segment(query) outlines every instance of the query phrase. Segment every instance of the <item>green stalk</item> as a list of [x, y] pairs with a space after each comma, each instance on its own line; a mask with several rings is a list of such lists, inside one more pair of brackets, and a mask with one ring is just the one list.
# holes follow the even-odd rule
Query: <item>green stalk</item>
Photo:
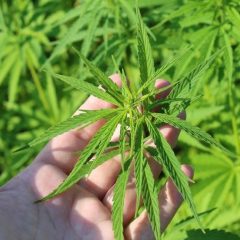
[[229, 104], [232, 115], [231, 118], [232, 125], [232, 129], [235, 140], [235, 146], [237, 155], [240, 155], [240, 139], [238, 135], [238, 130], [237, 117], [235, 112], [234, 103], [232, 88], [232, 84], [230, 82], [229, 85]]
[[48, 102], [45, 95], [44, 91], [37, 74], [31, 62], [27, 60], [27, 64], [31, 74], [33, 80], [35, 85], [36, 85], [37, 90], [41, 101], [44, 107], [47, 112], [50, 110], [49, 107]]

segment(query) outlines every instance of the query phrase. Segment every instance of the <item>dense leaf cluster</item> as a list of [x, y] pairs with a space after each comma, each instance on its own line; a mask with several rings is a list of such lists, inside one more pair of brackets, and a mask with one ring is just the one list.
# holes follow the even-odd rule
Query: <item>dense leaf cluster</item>
[[[113, 134], [118, 124], [121, 124], [121, 135], [117, 153], [122, 155], [122, 170], [115, 184], [112, 213], [113, 227], [116, 239], [123, 239], [123, 227], [119, 224], [119, 220], [123, 221], [123, 207], [125, 190], [130, 171], [130, 167], [133, 163], [136, 181], [137, 195], [137, 212], [142, 197], [145, 209], [146, 208], [156, 239], [160, 239], [161, 235], [160, 230], [160, 218], [158, 200], [158, 193], [153, 175], [148, 162], [145, 156], [146, 151], [152, 154], [156, 161], [163, 166], [167, 176], [170, 176], [184, 199], [187, 202], [200, 226], [201, 225], [194, 202], [193, 201], [187, 178], [181, 170], [180, 164], [175, 155], [171, 147], [158, 129], [159, 124], [166, 123], [183, 130], [198, 140], [214, 145], [227, 152], [225, 149], [208, 134], [200, 129], [192, 126], [187, 122], [175, 117], [189, 105], [190, 99], [185, 104], [184, 91], [191, 91], [196, 81], [202, 70], [208, 66], [212, 60], [212, 57], [198, 66], [186, 76], [180, 79], [171, 85], [171, 92], [167, 98], [168, 104], [161, 108], [163, 113], [155, 113], [148, 106], [155, 106], [161, 104], [161, 100], [155, 99], [156, 91], [154, 88], [154, 84], [158, 76], [180, 58], [175, 61], [171, 60], [169, 64], [155, 71], [151, 48], [146, 28], [140, 15], [140, 11], [137, 11], [137, 40], [140, 74], [139, 91], [135, 92], [131, 89], [123, 72], [121, 73], [122, 87], [121, 89], [105, 75], [100, 69], [95, 66], [80, 53], [79, 56], [84, 62], [91, 73], [101, 86], [100, 89], [89, 83], [78, 79], [57, 74], [54, 74], [55, 77], [65, 82], [75, 88], [83, 90], [89, 94], [116, 105], [115, 109], [89, 110], [77, 116], [71, 118], [53, 127], [36, 139], [30, 142], [28, 146], [33, 146], [50, 139], [66, 131], [77, 127], [82, 128], [100, 119], [106, 119], [106, 123], [90, 141], [86, 147], [81, 153], [78, 161], [69, 175], [60, 186], [47, 196], [37, 202], [44, 201], [52, 198], [62, 193], [78, 182], [84, 175], [88, 174], [105, 160], [107, 160], [106, 155], [110, 155], [108, 147]], [[148, 138], [151, 138], [156, 148], [149, 148], [145, 143]], [[95, 157], [90, 163], [89, 160], [93, 156]], [[178, 99], [178, 105], [174, 104]], [[126, 153], [126, 147], [130, 148]], [[148, 134], [143, 130], [147, 129]]]

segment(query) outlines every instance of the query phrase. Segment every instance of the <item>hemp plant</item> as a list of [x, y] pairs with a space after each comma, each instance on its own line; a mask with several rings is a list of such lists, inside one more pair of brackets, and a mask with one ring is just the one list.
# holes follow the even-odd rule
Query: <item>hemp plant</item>
[[[142, 204], [146, 210], [156, 239], [161, 239], [160, 224], [160, 211], [158, 199], [158, 189], [148, 162], [145, 156], [148, 152], [163, 168], [165, 174], [171, 178], [184, 199], [189, 206], [200, 227], [202, 228], [192, 196], [189, 185], [189, 180], [182, 171], [179, 163], [171, 147], [158, 129], [161, 124], [169, 124], [184, 131], [196, 139], [217, 147], [224, 151], [228, 151], [223, 147], [208, 134], [197, 127], [190, 125], [187, 121], [179, 119], [178, 115], [199, 97], [189, 97], [192, 89], [201, 75], [209, 66], [219, 52], [198, 65], [190, 72], [165, 88], [155, 89], [154, 84], [157, 79], [181, 59], [181, 55], [173, 59], [155, 71], [151, 47], [147, 33], [147, 29], [143, 22], [139, 11], [137, 9], [137, 44], [140, 76], [138, 91], [131, 88], [123, 71], [119, 71], [122, 83], [121, 89], [105, 75], [100, 69], [78, 52], [81, 59], [101, 87], [99, 88], [92, 84], [77, 78], [52, 73], [54, 77], [63, 81], [73, 87], [108, 102], [113, 103], [116, 107], [112, 109], [90, 110], [82, 110], [81, 114], [70, 118], [52, 127], [24, 147], [33, 147], [38, 144], [45, 142], [60, 134], [75, 128], [81, 129], [101, 119], [105, 119], [106, 123], [96, 134], [81, 153], [79, 158], [72, 171], [62, 183], [51, 193], [37, 202], [45, 201], [57, 196], [67, 190], [101, 164], [116, 155], [121, 155], [121, 161], [122, 167], [115, 184], [112, 211], [112, 217], [115, 239], [120, 240], [124, 239], [123, 232], [123, 211], [125, 191], [131, 169], [133, 169], [136, 181], [136, 216]], [[115, 143], [110, 142], [117, 125], [120, 125], [120, 134], [119, 141]], [[156, 99], [155, 95], [167, 89], [171, 93], [164, 99]], [[162, 108], [159, 113], [153, 112], [156, 107]], [[149, 139], [154, 143], [154, 147], [148, 145]]]

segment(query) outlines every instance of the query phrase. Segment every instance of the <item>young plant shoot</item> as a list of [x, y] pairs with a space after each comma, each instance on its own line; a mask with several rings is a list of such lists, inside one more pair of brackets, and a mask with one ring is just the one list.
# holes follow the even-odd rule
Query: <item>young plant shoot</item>
[[[196, 127], [192, 126], [186, 121], [181, 119], [177, 116], [188, 107], [198, 97], [192, 97], [190, 93], [200, 76], [209, 66], [219, 52], [198, 65], [190, 72], [165, 88], [158, 89], [154, 87], [155, 81], [180, 60], [182, 56], [172, 59], [159, 69], [155, 70], [152, 52], [147, 32], [139, 11], [137, 9], [137, 43], [140, 77], [138, 83], [139, 87], [137, 91], [130, 87], [123, 71], [119, 73], [122, 84], [121, 89], [98, 68], [82, 54], [78, 53], [81, 59], [101, 88], [80, 79], [52, 73], [54, 77], [66, 83], [75, 88], [115, 105], [114, 109], [90, 110], [82, 110], [81, 114], [70, 118], [52, 127], [37, 138], [29, 143], [27, 147], [33, 147], [38, 144], [45, 142], [60, 134], [75, 128], [81, 129], [101, 119], [105, 119], [106, 123], [91, 140], [82, 152], [74, 168], [65, 180], [53, 192], [36, 202], [45, 201], [55, 197], [67, 190], [97, 167], [114, 156], [120, 155], [122, 168], [115, 184], [114, 191], [112, 214], [113, 229], [116, 240], [123, 240], [123, 211], [125, 192], [130, 173], [133, 169], [135, 175], [137, 196], [136, 205], [136, 215], [142, 204], [146, 210], [156, 239], [161, 239], [160, 222], [160, 210], [158, 198], [158, 189], [150, 167], [145, 155], [149, 154], [162, 166], [165, 173], [174, 183], [191, 210], [201, 229], [202, 228], [192, 196], [189, 185], [189, 180], [182, 171], [179, 163], [171, 147], [159, 130], [160, 124], [168, 124], [185, 132], [200, 141], [216, 146], [222, 150], [227, 151], [207, 133]], [[115, 143], [110, 142], [117, 125], [120, 125], [120, 133], [119, 142]], [[165, 99], [156, 99], [155, 95], [166, 90], [170, 92]], [[158, 113], [153, 111], [157, 106], [162, 110]], [[154, 143], [154, 147], [148, 145], [149, 139]]]

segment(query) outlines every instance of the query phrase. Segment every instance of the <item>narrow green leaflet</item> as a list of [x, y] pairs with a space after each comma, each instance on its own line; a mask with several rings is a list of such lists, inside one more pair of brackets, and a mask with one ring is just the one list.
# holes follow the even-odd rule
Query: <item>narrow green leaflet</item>
[[217, 34], [217, 33], [216, 29], [211, 26], [203, 28], [201, 28], [195, 32], [191, 42], [192, 46], [192, 50], [182, 58], [182, 61], [176, 66], [174, 74], [174, 79], [178, 79], [182, 76], [189, 72], [195, 66], [194, 62], [196, 61], [196, 52], [201, 52], [200, 58], [197, 62], [201, 62], [210, 57], [209, 51], [213, 43], [213, 40]]
[[170, 93], [167, 97], [167, 99], [181, 98], [189, 96], [189, 93], [199, 78], [208, 68], [212, 63], [217, 56], [224, 50], [220, 49], [210, 57], [206, 60], [197, 65], [196, 67], [183, 77], [170, 85], [166, 87], [156, 91], [154, 91], [144, 96], [144, 98], [153, 96], [160, 92], [164, 90], [171, 89]]
[[16, 60], [17, 59], [19, 58], [19, 52], [13, 49], [11, 53], [9, 53], [9, 55], [5, 58], [3, 62], [1, 62], [1, 68], [0, 83], [0, 87], [1, 85], [13, 67]]
[[105, 101], [110, 102], [114, 104], [119, 106], [120, 105], [119, 101], [118, 101], [106, 92], [100, 89], [92, 84], [77, 78], [65, 76], [64, 75], [56, 74], [52, 73], [53, 76], [58, 79], [66, 83], [75, 88], [83, 91]]
[[186, 110], [192, 103], [198, 100], [202, 97], [202, 95], [198, 95], [190, 98], [185, 98], [181, 101], [175, 102], [175, 103], [172, 101], [167, 111], [165, 111], [169, 113], [167, 114], [172, 114], [173, 116], [177, 116], [182, 112]]
[[120, 94], [121, 94], [120, 89], [115, 83], [98, 68], [84, 56], [84, 55], [74, 48], [74, 50], [78, 55], [84, 62], [89, 70], [96, 79], [110, 95], [120, 101], [122, 100]]
[[[113, 122], [110, 125], [109, 123], [110, 127], [112, 124], [113, 128], [110, 128], [109, 126], [109, 132], [106, 132], [104, 137], [104, 135], [103, 134], [103, 138], [100, 142], [100, 139], [99, 142], [96, 154], [95, 155], [95, 159], [96, 160], [92, 161], [92, 165], [90, 171], [91, 171], [96, 168], [96, 164], [98, 163], [98, 159], [107, 147], [108, 146], [114, 132], [119, 122], [122, 122], [122, 120], [125, 115], [126, 114], [120, 113], [118, 114], [120, 115], [116, 115], [113, 119], [109, 120]], [[124, 149], [125, 147], [125, 141], [124, 143]], [[115, 121], [114, 119], [115, 117]]]
[[230, 83], [230, 87], [232, 85], [232, 81], [233, 67], [233, 53], [229, 37], [226, 32], [222, 29], [221, 30], [223, 38], [224, 46], [225, 46], [224, 53], [224, 58], [225, 64], [227, 75], [227, 77]]
[[[110, 119], [95, 135], [81, 153], [80, 157], [78, 161], [71, 172], [68, 176], [55, 190], [45, 197], [35, 202], [40, 202], [45, 201], [54, 197], [64, 192], [79, 181], [81, 177], [79, 173], [84, 165], [89, 159], [94, 152], [96, 154], [95, 155], [100, 157], [104, 149], [102, 147], [98, 148], [98, 146], [102, 144], [103, 142], [107, 142], [113, 134], [115, 130], [117, 125], [122, 117], [122, 113], [120, 113]], [[92, 165], [89, 169], [93, 169]]]
[[89, 19], [85, 17], [87, 16], [90, 15], [92, 9], [95, 9], [98, 4], [99, 6], [99, 0], [95, 0], [91, 1], [88, 1], [82, 2], [82, 4], [75, 6], [64, 15], [63, 18], [59, 19], [54, 25], [55, 26], [61, 25], [74, 19], [75, 18], [81, 18], [81, 16], [84, 16], [84, 18], [81, 19], [84, 20], [85, 20], [85, 18], [89, 21]]
[[[92, 19], [90, 19], [91, 14], [88, 14], [86, 18], [86, 14], [85, 17], [78, 16], [80, 17], [72, 24], [72, 25], [69, 29], [69, 30], [65, 35], [59, 42], [55, 48], [54, 49], [51, 55], [43, 65], [41, 68], [42, 69], [43, 69], [60, 53], [64, 50], [66, 46], [74, 41], [75, 37], [78, 33], [81, 28], [89, 23]], [[92, 9], [96, 8], [102, 2], [99, 0], [94, 0], [91, 5], [87, 3], [83, 5], [85, 7], [83, 8], [82, 8], [78, 15], [82, 15], [90, 5]]]
[[93, 169], [98, 167], [99, 166], [108, 160], [113, 158], [115, 156], [119, 154], [119, 149], [115, 150], [113, 150], [109, 152], [105, 153], [107, 154], [102, 154], [100, 158], [99, 156], [98, 158], [93, 160], [94, 162], [94, 168], [93, 167], [92, 161], [90, 161], [83, 165], [81, 169], [79, 170], [78, 175], [80, 179], [87, 175], [89, 175]]
[[175, 98], [173, 99], [158, 99], [152, 103], [148, 106], [148, 110], [150, 110], [150, 111], [157, 107], [162, 106], [160, 105], [168, 104], [174, 102], [190, 101], [190, 99], [188, 98]]
[[199, 225], [202, 228], [201, 222], [200, 222], [192, 196], [189, 185], [188, 184], [188, 180], [186, 176], [181, 169], [181, 166], [176, 157], [171, 147], [166, 140], [159, 131], [156, 126], [152, 123], [150, 119], [146, 118], [146, 123], [151, 136], [156, 146], [157, 151], [158, 155], [154, 157], [161, 164], [163, 164], [163, 166], [167, 173], [171, 178], [181, 194], [183, 198], [187, 202], [191, 209], [193, 214]]
[[[91, 43], [92, 45], [94, 36], [96, 33], [97, 28], [100, 21], [103, 16], [104, 12], [103, 9], [99, 10], [99, 8], [95, 8], [95, 10], [91, 12], [90, 17], [91, 21], [92, 22], [88, 23], [88, 28], [86, 34], [86, 35], [83, 40], [82, 46], [81, 47], [81, 51], [84, 56], [87, 56], [91, 48]], [[100, 2], [99, 4], [101, 4]]]
[[[185, 227], [189, 226], [194, 223], [195, 218], [193, 217], [195, 216], [192, 216], [188, 217], [182, 220], [174, 225], [174, 231], [183, 229]], [[201, 218], [205, 217], [205, 216], [210, 214], [217, 210], [217, 208], [211, 208], [211, 209], [198, 213], [199, 217]]]
[[128, 99], [131, 99], [132, 98], [132, 94], [129, 88], [126, 76], [124, 71], [123, 69], [121, 73], [120, 73], [122, 85], [122, 95]]
[[120, 130], [119, 145], [120, 150], [121, 154], [121, 164], [123, 170], [125, 160], [126, 150], [126, 138], [127, 132], [125, 120], [126, 116], [124, 116], [121, 122]]
[[199, 6], [199, 3], [196, 4], [195, 2], [187, 2], [189, 3], [185, 4], [179, 8], [173, 11], [171, 11], [171, 13], [165, 17], [162, 21], [154, 26], [153, 29], [160, 28], [165, 22], [166, 24], [166, 22], [183, 15], [185, 14], [189, 14], [191, 12], [198, 6]]
[[141, 118], [137, 124], [135, 135], [135, 139], [134, 162], [134, 170], [136, 182], [136, 191], [137, 195], [136, 204], [136, 209], [135, 213], [136, 215], [140, 204], [141, 194], [142, 190], [143, 174], [144, 152], [144, 140], [143, 129], [142, 120]]
[[2, 7], [1, 5], [0, 12], [0, 29], [5, 32], [7, 31], [6, 23], [5, 22], [3, 12]]
[[9, 99], [10, 102], [14, 102], [15, 101], [17, 96], [18, 84], [19, 82], [22, 69], [22, 59], [20, 58], [18, 58], [14, 64], [14, 66], [11, 72], [10, 76], [11, 76], [9, 80], [9, 87], [8, 91]]
[[239, 28], [240, 20], [240, 14], [238, 10], [237, 12], [237, 9], [233, 7], [230, 7], [226, 8], [226, 9], [228, 13], [228, 15], [231, 21], [236, 27], [237, 28]]
[[184, 48], [177, 56], [172, 58], [165, 63], [167, 64], [165, 64], [155, 71], [152, 75], [148, 76], [148, 78], [146, 82], [142, 85], [139, 91], [140, 92], [147, 88], [151, 85], [154, 85], [156, 80], [157, 79], [161, 77], [165, 72], [178, 63], [187, 52], [188, 52], [189, 48]]
[[124, 240], [123, 227], [123, 213], [125, 196], [125, 192], [130, 171], [130, 167], [128, 167], [128, 169], [124, 171], [121, 172], [115, 184], [114, 189], [113, 199], [112, 214], [112, 220], [113, 224], [114, 236], [116, 240]]
[[110, 117], [117, 113], [117, 109], [104, 109], [100, 110], [88, 111], [87, 112], [70, 118], [54, 126], [49, 128], [48, 130], [43, 133], [38, 137], [27, 144], [27, 145], [20, 148], [15, 151], [19, 151], [29, 147], [33, 147], [38, 144], [45, 142], [61, 134], [70, 130], [78, 127], [81, 128], [85, 127], [88, 125], [101, 119]]
[[45, 75], [46, 81], [46, 95], [48, 100], [49, 98], [49, 103], [51, 110], [52, 114], [56, 120], [60, 114], [60, 109], [59, 105], [60, 105], [58, 97], [55, 83], [51, 75], [47, 73], [46, 72], [46, 77]]
[[186, 94], [189, 95], [189, 93], [192, 88], [196, 83], [199, 78], [203, 73], [203, 72], [207, 70], [210, 65], [214, 60], [222, 51], [222, 49], [220, 49], [214, 54], [206, 60], [201, 63], [198, 65], [191, 71], [185, 76], [182, 79], [178, 80], [177, 81], [174, 85], [171, 92], [168, 96], [168, 98], [184, 97]]
[[138, 20], [137, 24], [138, 28], [137, 38], [138, 44], [138, 54], [140, 71], [141, 83], [143, 84], [147, 81], [150, 76], [152, 76], [155, 70], [154, 69], [154, 64], [153, 59], [152, 52], [149, 40], [147, 33], [146, 27], [144, 24], [140, 14], [139, 10], [137, 10], [137, 14]]
[[[60, 40], [58, 44], [55, 48], [50, 56], [47, 60], [43, 65], [41, 68], [42, 69], [44, 69], [56, 56], [64, 50], [66, 46], [70, 43], [81, 27], [82, 26], [85, 24], [84, 20], [81, 18], [80, 18], [76, 21], [75, 21], [71, 28], [69, 30], [67, 34]], [[85, 21], [87, 21], [86, 19]]]
[[175, 127], [183, 130], [191, 136], [195, 138], [200, 141], [202, 141], [211, 145], [213, 145], [228, 153], [229, 151], [226, 149], [219, 143], [209, 134], [205, 132], [199, 128], [191, 125], [191, 124], [186, 121], [170, 115], [158, 113], [152, 113], [152, 117], [153, 115], [156, 119], [156, 123], [160, 123], [163, 122], [171, 125]]
[[132, 5], [131, 7], [130, 1], [126, 0], [119, 0], [120, 5], [123, 11], [126, 12], [127, 15], [132, 25], [134, 25], [136, 21], [136, 16], [134, 10]]
[[152, 229], [156, 240], [157, 240], [161, 239], [160, 224], [160, 210], [159, 205], [157, 188], [156, 187], [153, 176], [150, 166], [149, 166], [146, 158], [142, 158], [144, 159], [143, 167], [144, 171], [143, 173], [142, 188], [142, 192], [143, 202], [148, 214], [149, 219], [151, 223]]

